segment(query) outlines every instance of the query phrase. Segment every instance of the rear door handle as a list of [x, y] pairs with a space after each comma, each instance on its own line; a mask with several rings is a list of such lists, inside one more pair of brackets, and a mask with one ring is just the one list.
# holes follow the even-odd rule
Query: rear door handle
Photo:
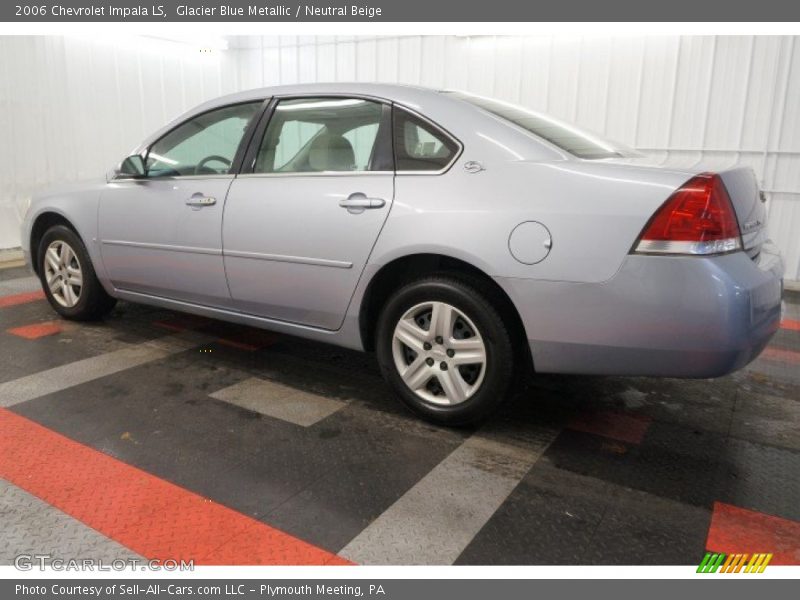
[[185, 201], [186, 205], [193, 207], [198, 207], [210, 206], [216, 204], [216, 199], [213, 197], [206, 196], [200, 193], [194, 193], [190, 198]]
[[348, 210], [348, 212], [356, 214], [362, 212], [367, 209], [373, 209], [382, 208], [386, 203], [384, 199], [378, 198], [370, 198], [362, 193], [353, 193], [345, 199], [339, 200], [339, 206]]

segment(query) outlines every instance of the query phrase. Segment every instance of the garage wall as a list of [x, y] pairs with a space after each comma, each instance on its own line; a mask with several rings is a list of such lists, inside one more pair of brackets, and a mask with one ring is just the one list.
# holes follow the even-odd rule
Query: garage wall
[[19, 222], [32, 192], [57, 182], [101, 177], [147, 135], [184, 110], [205, 100], [237, 89], [237, 69], [229, 63], [236, 54], [216, 53], [202, 54], [193, 46], [154, 39], [133, 37], [95, 40], [52, 36], [0, 36], [0, 248], [19, 246]]
[[322, 81], [385, 81], [464, 89], [521, 103], [577, 123], [649, 153], [666, 164], [706, 163], [718, 168], [744, 163], [753, 166], [768, 193], [771, 231], [787, 259], [787, 279], [800, 279], [800, 41], [794, 37], [488, 37], [246, 37], [230, 38], [231, 49], [208, 56], [174, 51], [142, 43], [91, 42], [72, 38], [0, 38], [0, 131], [12, 133], [0, 146], [0, 247], [18, 244], [15, 223], [24, 202], [34, 188], [59, 179], [73, 180], [102, 173], [144, 136], [176, 114], [201, 100], [234, 90], [283, 83]]

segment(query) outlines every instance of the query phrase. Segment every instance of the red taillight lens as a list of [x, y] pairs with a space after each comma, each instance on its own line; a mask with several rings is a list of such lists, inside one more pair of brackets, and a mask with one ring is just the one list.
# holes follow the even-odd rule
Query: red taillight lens
[[739, 227], [732, 203], [720, 176], [715, 174], [701, 174], [689, 180], [668, 198], [647, 224], [633, 251], [641, 253], [686, 254], [704, 255], [730, 252], [741, 248], [741, 239]]

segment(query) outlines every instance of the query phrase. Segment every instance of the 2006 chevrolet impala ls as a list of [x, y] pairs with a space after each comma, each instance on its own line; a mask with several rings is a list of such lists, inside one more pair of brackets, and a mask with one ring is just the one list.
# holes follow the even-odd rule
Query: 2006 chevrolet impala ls
[[42, 194], [34, 199], [23, 224], [23, 245], [54, 309], [67, 319], [89, 319], [108, 312], [117, 298], [201, 314], [350, 347], [375, 351], [383, 374], [405, 404], [422, 417], [446, 424], [468, 423], [486, 416], [508, 393], [513, 374], [533, 365], [536, 372], [714, 378], [742, 367], [758, 355], [780, 324], [783, 262], [767, 235], [764, 198], [750, 168], [711, 171], [654, 167], [632, 151], [547, 116], [485, 97], [404, 86], [369, 84], [329, 84], [270, 88], [240, 93], [203, 104], [155, 133], [103, 180]]

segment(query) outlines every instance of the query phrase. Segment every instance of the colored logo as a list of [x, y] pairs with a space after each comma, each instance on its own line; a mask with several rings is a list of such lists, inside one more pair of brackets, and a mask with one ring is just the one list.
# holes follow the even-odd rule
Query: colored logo
[[737, 573], [741, 572], [746, 573], [763, 573], [773, 556], [773, 553], [735, 554], [713, 553], [707, 552], [697, 569], [696, 573]]

